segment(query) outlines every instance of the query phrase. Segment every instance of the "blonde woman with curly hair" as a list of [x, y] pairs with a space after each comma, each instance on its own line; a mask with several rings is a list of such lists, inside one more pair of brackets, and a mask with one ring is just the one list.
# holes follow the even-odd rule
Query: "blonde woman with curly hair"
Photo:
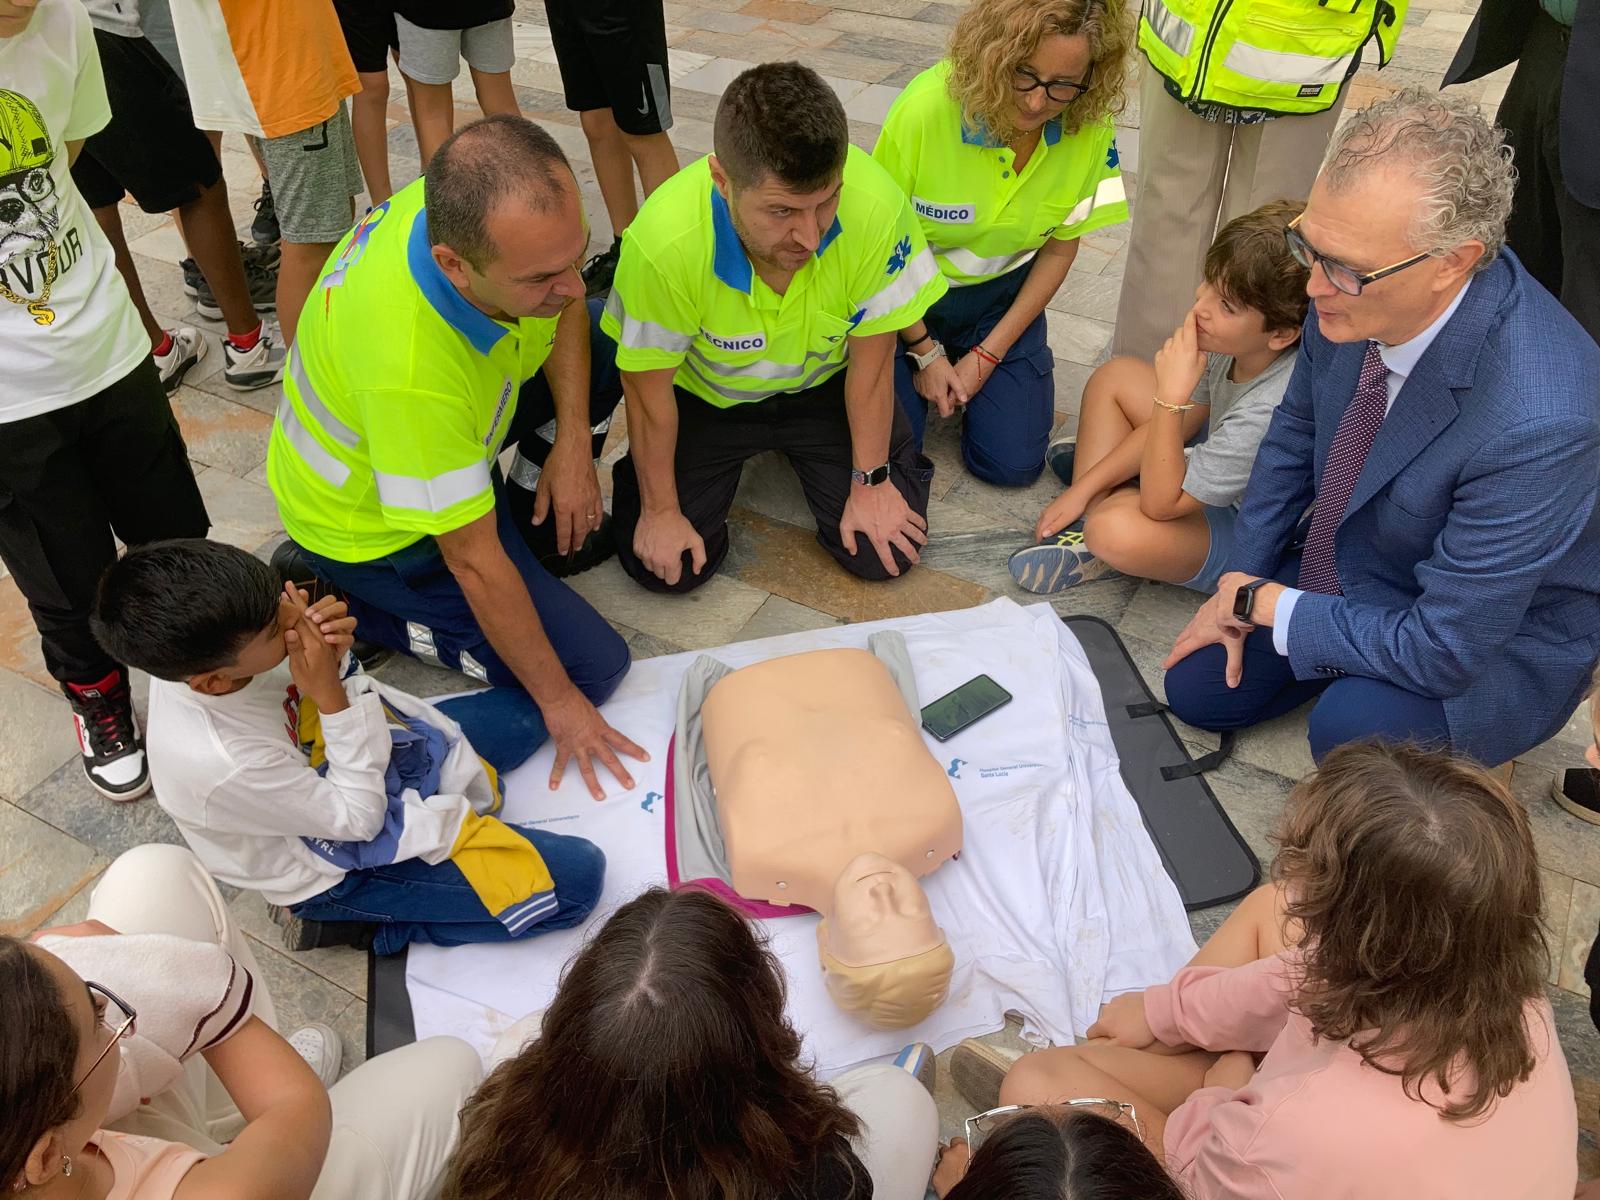
[[903, 330], [895, 365], [896, 392], [920, 444], [930, 403], [945, 418], [964, 408], [963, 459], [974, 475], [1000, 486], [1026, 486], [1041, 473], [1054, 417], [1053, 358], [1046, 339], [1045, 306], [1066, 279], [1083, 234], [1128, 219], [1112, 121], [1121, 108], [1133, 30], [1122, 0], [976, 0], [955, 26], [949, 56], [912, 80], [891, 107], [873, 155], [908, 194], [950, 290], [918, 321]]

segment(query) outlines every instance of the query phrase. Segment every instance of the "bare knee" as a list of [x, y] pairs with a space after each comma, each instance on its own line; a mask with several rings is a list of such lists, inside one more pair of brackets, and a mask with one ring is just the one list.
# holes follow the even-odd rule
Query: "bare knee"
[[626, 145], [623, 133], [617, 125], [610, 108], [583, 110], [579, 115], [581, 128], [591, 145], [600, 144]]
[[1103, 502], [1090, 511], [1084, 521], [1084, 542], [1094, 555], [1116, 569], [1128, 572], [1139, 551], [1139, 513], [1128, 505], [1112, 502]]
[[1073, 1046], [1035, 1052], [1022, 1056], [1010, 1069], [1002, 1082], [999, 1098], [1001, 1104], [1035, 1104], [1046, 1103], [1072, 1091], [1074, 1080], [1079, 1077], [1083, 1066], [1082, 1047]]

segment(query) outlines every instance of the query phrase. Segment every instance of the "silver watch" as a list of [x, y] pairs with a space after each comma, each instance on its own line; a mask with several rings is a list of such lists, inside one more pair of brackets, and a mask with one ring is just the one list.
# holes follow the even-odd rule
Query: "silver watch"
[[919, 371], [927, 369], [937, 358], [945, 356], [945, 349], [939, 341], [934, 339], [930, 348], [925, 354], [919, 354], [908, 349], [906, 355]]

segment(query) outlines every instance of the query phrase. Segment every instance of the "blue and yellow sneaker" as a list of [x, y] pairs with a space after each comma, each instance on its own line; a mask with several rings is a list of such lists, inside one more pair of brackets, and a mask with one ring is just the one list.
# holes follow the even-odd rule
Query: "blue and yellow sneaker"
[[1025, 547], [1013, 553], [1008, 560], [1008, 570], [1020, 588], [1036, 594], [1053, 594], [1091, 580], [1120, 577], [1121, 573], [1096, 557], [1084, 543], [1083, 524], [1079, 521], [1035, 545]]

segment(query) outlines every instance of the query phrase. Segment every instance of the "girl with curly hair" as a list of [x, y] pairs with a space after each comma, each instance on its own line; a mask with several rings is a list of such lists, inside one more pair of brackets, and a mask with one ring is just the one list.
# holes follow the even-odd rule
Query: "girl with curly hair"
[[908, 83], [886, 117], [874, 155], [908, 194], [950, 289], [921, 320], [903, 330], [895, 367], [896, 392], [920, 444], [930, 403], [945, 418], [964, 408], [963, 458], [974, 475], [1001, 486], [1025, 486], [1038, 478], [1054, 419], [1053, 358], [1046, 339], [1045, 307], [1065, 280], [1084, 234], [1128, 218], [1112, 122], [1122, 105], [1132, 28], [1122, 0], [975, 0], [953, 30], [949, 56]]
[[1010, 1068], [998, 1093], [1004, 1103], [1039, 1103], [1079, 1096], [1107, 1097], [1135, 1107], [1150, 1148], [1161, 1151], [1193, 1200], [1421, 1200], [1476, 1196], [1508, 1200], [1563, 1200], [1574, 1193], [1577, 1123], [1571, 1078], [1543, 987], [1549, 961], [1541, 930], [1538, 863], [1526, 814], [1499, 779], [1468, 761], [1402, 744], [1356, 743], [1332, 751], [1292, 793], [1280, 835], [1274, 885], [1251, 896], [1172, 982], [1112, 1000], [1082, 1045], [1026, 1055]]

